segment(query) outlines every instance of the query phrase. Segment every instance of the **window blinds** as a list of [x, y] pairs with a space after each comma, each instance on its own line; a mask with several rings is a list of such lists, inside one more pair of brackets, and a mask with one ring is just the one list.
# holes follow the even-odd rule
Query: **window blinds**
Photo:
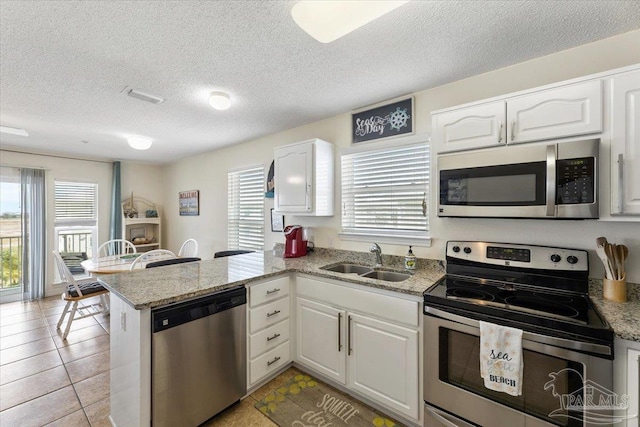
[[228, 249], [264, 250], [264, 167], [260, 167], [231, 172], [228, 173]]
[[342, 225], [344, 233], [368, 233], [381, 235], [414, 235], [419, 233], [426, 234], [428, 227], [429, 157], [429, 148], [427, 144], [420, 144], [342, 155]]
[[90, 183], [55, 181], [55, 221], [56, 225], [88, 225], [95, 226], [97, 219], [97, 183]]

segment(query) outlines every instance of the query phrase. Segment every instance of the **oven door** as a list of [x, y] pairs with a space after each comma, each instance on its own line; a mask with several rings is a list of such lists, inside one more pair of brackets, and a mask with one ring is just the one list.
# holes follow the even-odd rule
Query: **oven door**
[[[524, 332], [522, 345], [524, 361], [523, 392], [521, 396], [516, 397], [486, 389], [480, 375], [479, 352], [479, 326], [477, 321], [445, 312], [447, 319], [425, 314], [424, 331], [424, 397], [427, 405], [425, 413], [439, 422], [432, 425], [459, 426], [475, 425], [498, 427], [548, 427], [552, 426], [573, 427], [599, 426], [606, 425], [611, 419], [612, 410], [602, 407], [585, 412], [578, 403], [593, 397], [598, 401], [599, 396], [594, 394], [610, 392], [612, 385], [612, 361], [607, 359], [584, 354], [565, 348], [528, 339], [536, 335]], [[542, 336], [542, 342], [555, 338]], [[569, 406], [575, 409], [565, 409]]]

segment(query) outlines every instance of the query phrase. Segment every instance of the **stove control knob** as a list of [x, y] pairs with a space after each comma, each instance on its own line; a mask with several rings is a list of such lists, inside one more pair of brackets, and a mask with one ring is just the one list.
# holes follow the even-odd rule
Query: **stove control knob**
[[575, 256], [571, 255], [567, 257], [567, 262], [570, 264], [574, 264], [578, 263], [578, 258]]
[[557, 263], [561, 261], [561, 256], [557, 254], [553, 254], [550, 256], [550, 260], [555, 263]]
[[464, 247], [463, 252], [464, 250], [464, 253], [468, 254], [472, 252], [470, 251], [472, 251], [470, 247]]
[[460, 247], [458, 246], [453, 246], [452, 250], [454, 250], [452, 251], [456, 253], [460, 252]]

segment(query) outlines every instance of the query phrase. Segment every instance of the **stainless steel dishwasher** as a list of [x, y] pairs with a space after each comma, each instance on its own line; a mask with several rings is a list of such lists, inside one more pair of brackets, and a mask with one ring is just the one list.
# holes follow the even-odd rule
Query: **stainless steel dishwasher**
[[152, 310], [152, 426], [197, 426], [237, 401], [246, 394], [246, 289], [242, 286], [187, 302]]

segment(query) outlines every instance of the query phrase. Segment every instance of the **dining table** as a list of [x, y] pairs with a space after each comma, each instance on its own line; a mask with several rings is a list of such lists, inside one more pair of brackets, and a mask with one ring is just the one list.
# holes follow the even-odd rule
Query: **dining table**
[[[101, 274], [114, 274], [118, 273], [129, 272], [131, 265], [136, 258], [142, 254], [140, 253], [134, 254], [126, 254], [87, 259], [81, 262], [81, 265], [87, 273], [94, 275]], [[139, 262], [134, 268], [134, 270], [143, 269], [145, 268], [146, 264], [145, 262]]]

